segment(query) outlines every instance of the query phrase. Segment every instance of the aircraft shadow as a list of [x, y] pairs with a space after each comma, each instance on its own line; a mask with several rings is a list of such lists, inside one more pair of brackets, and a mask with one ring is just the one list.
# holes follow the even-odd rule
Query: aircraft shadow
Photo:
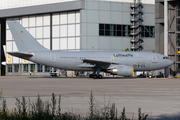
[[30, 76], [27, 78], [46, 78], [50, 79], [48, 78], [57, 79], [63, 79], [61, 78], [66, 79], [67, 77], [67, 79], [71, 78], [72, 79], [90, 79], [97, 80], [110, 79], [139, 79], [136, 77], [104, 77], [101, 79], [95, 79], [87, 77], [71, 77], [59, 76], [61, 77], [57, 76], [59, 77], [44, 76]]

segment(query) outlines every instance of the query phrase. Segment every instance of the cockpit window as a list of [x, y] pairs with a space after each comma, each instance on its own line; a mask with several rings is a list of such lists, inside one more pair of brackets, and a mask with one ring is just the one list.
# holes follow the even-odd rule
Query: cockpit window
[[163, 57], [163, 59], [170, 59], [167, 57]]

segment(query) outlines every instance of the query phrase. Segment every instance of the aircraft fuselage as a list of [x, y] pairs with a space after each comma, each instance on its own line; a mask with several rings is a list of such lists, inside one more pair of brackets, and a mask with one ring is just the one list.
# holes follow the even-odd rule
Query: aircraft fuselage
[[75, 51], [71, 52], [57, 51], [39, 51], [37, 52], [33, 51], [34, 56], [29, 60], [31, 61], [48, 66], [51, 66], [56, 68], [69, 70], [82, 71], [91, 71], [95, 65], [88, 63], [82, 61], [86, 59], [90, 60], [107, 62], [113, 64], [106, 64], [105, 66], [106, 68], [117, 65], [132, 66], [133, 66], [135, 71], [149, 71], [164, 68], [174, 63], [171, 60], [167, 59], [162, 59], [166, 56], [157, 53], [147, 52], [108, 52], [88, 51]]

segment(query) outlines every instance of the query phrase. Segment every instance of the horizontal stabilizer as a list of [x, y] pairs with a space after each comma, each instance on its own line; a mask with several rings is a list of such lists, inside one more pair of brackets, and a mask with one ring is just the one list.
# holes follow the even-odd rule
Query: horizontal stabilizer
[[9, 52], [7, 53], [13, 56], [17, 57], [28, 60], [32, 57], [33, 57], [33, 54], [32, 53], [28, 53], [18, 52]]

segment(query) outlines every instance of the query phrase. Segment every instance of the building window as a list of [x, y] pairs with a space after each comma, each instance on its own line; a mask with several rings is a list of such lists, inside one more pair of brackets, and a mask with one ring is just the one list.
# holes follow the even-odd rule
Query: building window
[[30, 64], [30, 71], [33, 72], [35, 71], [35, 64]]
[[104, 36], [105, 35], [104, 31], [105, 27], [103, 26], [106, 24], [99, 24], [99, 34], [100, 36]]
[[8, 72], [12, 72], [12, 64], [9, 64], [8, 66], [7, 64]]
[[177, 61], [180, 62], [180, 55], [177, 55]]
[[179, 74], [180, 72], [180, 63], [177, 63], [176, 66], [176, 70]]
[[37, 71], [39, 72], [43, 72], [43, 68], [42, 65], [38, 64], [37, 70], [38, 69]]
[[28, 64], [24, 64], [23, 67], [23, 72], [28, 72]]
[[141, 29], [142, 30], [141, 33], [142, 37], [147, 37], [154, 38], [155, 36], [155, 27], [153, 26], [142, 26]]
[[110, 24], [105, 24], [105, 36], [110, 36]]
[[178, 21], [176, 21], [177, 25], [176, 24], [177, 27], [177, 31], [180, 31], [180, 18], [175, 19]]
[[148, 26], [144, 26], [145, 33], [145, 37], [149, 37], [150, 35], [149, 27]]
[[53, 35], [52, 36], [52, 50], [63, 50], [67, 49], [72, 50], [79, 50], [80, 48], [80, 38], [79, 40], [80, 32], [80, 13], [79, 11], [75, 11], [73, 12], [65, 12], [52, 14], [52, 22], [53, 26], [51, 27], [53, 28], [52, 31]]
[[45, 72], [50, 72], [51, 71], [51, 67], [45, 66]]
[[19, 72], [19, 64], [14, 64], [14, 72]]
[[176, 38], [177, 46], [180, 46], [180, 33], [177, 33], [176, 35], [177, 37]]
[[[176, 69], [177, 73], [180, 73], [180, 63], [177, 63], [176, 65]], [[177, 62], [180, 62], [180, 55], [178, 53], [176, 57]], [[180, 48], [177, 48], [177, 52], [176, 52], [177, 54], [179, 50], [180, 52]]]
[[180, 16], [180, 3], [178, 3], [177, 12], [177, 16]]
[[154, 39], [155, 35], [155, 27], [154, 26], [150, 26], [150, 37], [153, 37]]
[[123, 27], [121, 25], [117, 25], [117, 36], [122, 36], [122, 31], [121, 27]]
[[[99, 36], [117, 36], [130, 37], [131, 27], [131, 25], [124, 25], [108, 24], [99, 24]], [[154, 38], [155, 36], [155, 27], [153, 26], [142, 26], [142, 32], [141, 30], [142, 37], [147, 37]]]
[[122, 26], [123, 28], [123, 32], [122, 36], [124, 36], [128, 37], [130, 33], [130, 26], [128, 25], [124, 25]]
[[145, 37], [145, 33], [144, 26], [141, 26], [141, 33], [142, 37]]
[[111, 29], [110, 34], [112, 36], [117, 36], [117, 25], [111, 25]]

